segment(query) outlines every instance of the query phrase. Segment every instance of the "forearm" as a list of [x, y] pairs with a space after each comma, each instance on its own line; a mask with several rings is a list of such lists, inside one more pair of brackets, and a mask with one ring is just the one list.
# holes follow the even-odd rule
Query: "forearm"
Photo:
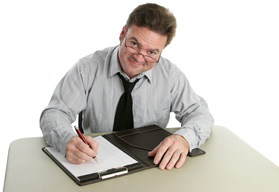
[[173, 83], [173, 87], [171, 92], [172, 100], [171, 111], [176, 114], [176, 118], [181, 124], [181, 129], [180, 129], [174, 133], [183, 136], [188, 142], [190, 147], [190, 151], [193, 149], [198, 147], [205, 142], [205, 141], [210, 135], [214, 122], [213, 118], [209, 110], [206, 102], [203, 98], [196, 94], [194, 90], [191, 87], [188, 81], [185, 76], [181, 71], [174, 67], [172, 78]]
[[190, 113], [185, 112], [185, 114], [180, 114], [175, 117], [181, 122], [181, 129], [180, 129], [174, 133], [178, 134], [183, 136], [188, 142], [190, 147], [190, 151], [193, 149], [198, 147], [204, 143], [210, 136], [212, 128], [214, 124], [214, 122], [213, 118], [208, 109], [206, 105], [200, 104], [196, 104], [194, 110]]
[[47, 144], [54, 147], [62, 153], [65, 154], [66, 150], [66, 147], [69, 140], [76, 135], [73, 130], [71, 126], [71, 122], [69, 118], [65, 113], [55, 109], [48, 109], [44, 111], [43, 111], [42, 115], [40, 119], [40, 126], [45, 140]]
[[75, 121], [77, 114], [81, 112], [86, 106], [86, 92], [84, 84], [84, 80], [87, 79], [82, 72], [83, 67], [81, 62], [73, 66], [68, 72], [61, 80], [58, 84], [51, 98], [51, 100], [48, 106], [42, 113], [40, 120], [40, 126], [44, 137], [48, 145], [55, 147], [56, 149], [65, 154], [67, 144], [72, 137], [76, 135], [71, 127], [71, 123]]

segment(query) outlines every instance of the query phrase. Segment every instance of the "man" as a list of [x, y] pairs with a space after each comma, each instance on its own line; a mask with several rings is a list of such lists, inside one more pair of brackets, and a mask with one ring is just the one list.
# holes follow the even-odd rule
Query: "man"
[[[71, 125], [75, 120], [78, 113], [83, 112], [83, 128], [85, 133], [112, 131], [118, 130], [124, 127], [129, 128], [137, 128], [152, 125], [156, 125], [166, 128], [171, 111], [175, 113], [177, 120], [181, 122], [181, 129], [165, 139], [147, 155], [154, 156], [154, 163], [159, 165], [160, 169], [180, 168], [185, 162], [188, 152], [204, 143], [209, 136], [213, 125], [213, 119], [207, 107], [206, 102], [193, 91], [183, 73], [171, 62], [161, 56], [163, 50], [171, 41], [175, 34], [176, 26], [176, 19], [168, 9], [155, 4], [145, 4], [137, 7], [130, 15], [120, 34], [120, 45], [102, 50], [81, 59], [64, 77], [59, 83], [48, 106], [42, 113], [40, 121], [42, 131], [45, 139], [48, 144], [55, 147], [64, 154], [69, 162], [79, 164], [90, 160], [98, 154], [98, 144], [90, 137], [86, 137], [90, 147], [82, 142], [73, 131]], [[131, 95], [132, 105], [130, 111], [123, 116], [123, 112], [118, 113], [118, 107], [120, 103], [121, 95], [126, 92], [124, 85], [128, 82], [133, 85]], [[125, 117], [131, 117], [131, 125], [126, 125]], [[122, 116], [122, 123], [117, 123]]]

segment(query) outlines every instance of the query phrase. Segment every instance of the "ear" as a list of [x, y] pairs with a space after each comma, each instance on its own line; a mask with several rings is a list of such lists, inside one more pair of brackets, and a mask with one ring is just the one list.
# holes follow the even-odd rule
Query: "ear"
[[120, 32], [119, 40], [121, 41], [124, 36], [126, 32], [126, 24], [122, 29], [121, 34]]

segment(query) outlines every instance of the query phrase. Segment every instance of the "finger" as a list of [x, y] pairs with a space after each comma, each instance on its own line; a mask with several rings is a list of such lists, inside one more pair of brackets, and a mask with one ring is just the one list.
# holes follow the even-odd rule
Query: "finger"
[[79, 153], [78, 152], [78, 150], [75, 146], [75, 141], [76, 141], [75, 139], [71, 139], [69, 143], [67, 145], [66, 152], [65, 156], [66, 154], [66, 159], [71, 163], [77, 164], [81, 164], [81, 163], [85, 162], [85, 160], [78, 157], [80, 156], [75, 154]]
[[86, 162], [87, 161], [74, 157], [76, 156], [69, 157], [69, 156], [65, 159], [67, 159], [67, 161], [73, 164], [82, 164]]
[[175, 150], [173, 148], [169, 148], [162, 158], [161, 162], [159, 166], [160, 169], [165, 169], [168, 164], [173, 156]]
[[178, 168], [182, 167], [182, 166], [186, 160], [187, 156], [187, 154], [185, 153], [181, 153], [179, 160], [176, 164], [175, 167]]
[[152, 150], [153, 151], [148, 152], [148, 156], [151, 157], [155, 156], [157, 152], [159, 147], [160, 147], [160, 143], [159, 145]]
[[98, 153], [98, 149], [99, 145], [93, 138], [89, 136], [85, 136], [86, 139], [88, 143], [90, 148], [93, 150], [93, 154], [88, 154], [91, 155], [93, 156], [91, 157], [95, 157]]
[[154, 158], [154, 164], [157, 164], [155, 165], [159, 164], [159, 163], [164, 157], [165, 161], [167, 161], [169, 154], [166, 153], [166, 152], [168, 148], [165, 147], [167, 146], [160, 146], [157, 150], [157, 152]]
[[91, 156], [90, 157], [90, 153], [93, 153], [93, 150], [89, 148], [89, 146], [82, 141], [79, 137], [74, 137], [68, 142], [66, 150], [66, 157], [70, 162], [77, 163], [82, 163], [82, 161], [88, 161], [92, 160], [93, 155]]
[[[171, 157], [173, 153], [176, 150], [172, 147], [171, 146], [171, 139], [169, 138], [165, 138], [167, 139], [164, 139], [162, 143], [160, 145], [157, 150], [157, 152], [154, 158], [154, 163], [157, 164], [162, 160], [163, 162], [162, 166], [167, 164], [167, 163]], [[160, 164], [161, 165], [162, 161]]]
[[86, 144], [82, 142], [81, 143], [79, 142], [76, 146], [77, 149], [79, 149], [74, 151], [76, 156], [81, 157], [83, 157], [83, 159], [88, 160], [91, 158], [95, 156], [95, 151], [90, 148], [89, 145]]
[[174, 152], [171, 158], [166, 167], [168, 170], [171, 170], [176, 164], [179, 160], [181, 155], [179, 151], [178, 150]]
[[72, 153], [68, 153], [67, 155], [66, 153], [66, 158], [70, 163], [77, 164], [81, 164], [85, 162], [85, 160], [81, 159], [74, 154]]

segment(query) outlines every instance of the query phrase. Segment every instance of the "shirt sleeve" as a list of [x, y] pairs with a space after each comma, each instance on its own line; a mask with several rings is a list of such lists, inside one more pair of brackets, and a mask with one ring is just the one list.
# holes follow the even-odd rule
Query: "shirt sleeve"
[[194, 92], [184, 74], [177, 67], [173, 66], [171, 81], [172, 79], [171, 98], [172, 96], [171, 106], [171, 111], [176, 114], [176, 118], [181, 124], [181, 128], [173, 134], [178, 134], [183, 136], [188, 142], [190, 147], [190, 151], [193, 149], [197, 148], [206, 141], [207, 138], [209, 138], [214, 122], [213, 118], [208, 108], [208, 106], [205, 100]]
[[86, 106], [86, 93], [84, 83], [84, 77], [82, 74], [82, 65], [78, 62], [62, 79], [58, 84], [53, 94], [50, 102], [47, 108], [42, 112], [40, 120], [40, 126], [44, 137], [47, 144], [54, 147], [59, 151], [65, 154], [67, 144], [70, 139], [76, 135], [73, 130], [71, 125], [75, 120], [78, 113], [83, 110]]

